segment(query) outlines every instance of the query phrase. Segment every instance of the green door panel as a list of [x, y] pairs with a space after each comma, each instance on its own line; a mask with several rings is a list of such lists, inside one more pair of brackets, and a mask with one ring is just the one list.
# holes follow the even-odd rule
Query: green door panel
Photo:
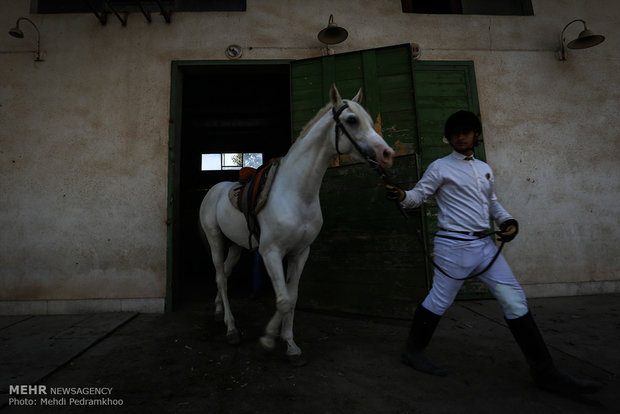
[[[473, 62], [451, 61], [434, 62], [414, 61], [413, 66], [413, 76], [415, 88], [415, 100], [418, 117], [418, 129], [421, 145], [420, 157], [422, 170], [426, 169], [430, 163], [436, 159], [447, 155], [452, 151], [450, 146], [443, 142], [444, 134], [443, 130], [445, 121], [451, 114], [459, 110], [468, 110], [480, 116]], [[424, 226], [427, 245], [432, 247], [433, 235], [437, 230], [437, 206], [433, 199], [423, 207], [424, 213]], [[474, 279], [465, 282], [457, 298], [462, 299], [483, 298], [491, 296], [480, 280]], [[475, 150], [475, 157], [485, 161], [484, 147], [482, 143]]]
[[[297, 137], [304, 126], [329, 100], [329, 88], [335, 83], [342, 97], [351, 99], [361, 87], [363, 91], [363, 104], [382, 132], [386, 142], [397, 150], [397, 155], [406, 155], [414, 152], [417, 148], [413, 87], [413, 80], [411, 76], [411, 58], [409, 44], [297, 61], [292, 63], [291, 72], [291, 92], [293, 137]], [[339, 165], [351, 164], [351, 160], [339, 159]]]
[[[320, 195], [324, 221], [323, 229], [314, 243], [301, 280], [298, 307], [333, 310], [376, 315], [410, 317], [416, 304], [428, 291], [427, 265], [424, 252], [415, 238], [414, 230], [406, 225], [396, 206], [386, 200], [383, 184], [378, 175], [367, 167], [342, 155], [326, 173]], [[336, 84], [343, 98], [352, 98], [361, 87], [363, 91], [363, 106], [369, 111], [377, 129], [398, 154], [389, 175], [402, 186], [412, 186], [418, 179], [418, 168], [415, 153], [418, 148], [410, 48], [408, 44], [391, 47], [355, 52], [293, 62], [291, 68], [292, 136], [297, 136], [306, 123], [329, 101], [329, 89], [332, 83]], [[421, 227], [421, 216], [419, 211], [412, 213], [411, 218]]]
[[[394, 204], [386, 200], [383, 184], [375, 172], [345, 156], [340, 156], [326, 173], [320, 195], [324, 219], [322, 231], [314, 243], [301, 280], [298, 303], [300, 307], [409, 318], [418, 302], [424, 298], [430, 287], [433, 270], [423, 247], [415, 233], [416, 228], [422, 230], [425, 250], [432, 249], [432, 235], [436, 230], [437, 207], [431, 200], [428, 206], [410, 212], [410, 223], [405, 221]], [[396, 153], [395, 164], [389, 172], [392, 181], [404, 188], [412, 188], [430, 162], [450, 152], [450, 147], [443, 142], [443, 125], [446, 118], [456, 110], [467, 109], [479, 114], [473, 62], [419, 62], [412, 59], [409, 44], [291, 62], [291, 88], [292, 132], [295, 140], [306, 123], [329, 101], [329, 90], [332, 83], [336, 84], [343, 98], [352, 98], [361, 87], [363, 91], [363, 106], [369, 111], [376, 128]], [[488, 294], [476, 281], [465, 284], [461, 297], [481, 297]], [[476, 151], [478, 157], [484, 159], [484, 152], [481, 145]]]

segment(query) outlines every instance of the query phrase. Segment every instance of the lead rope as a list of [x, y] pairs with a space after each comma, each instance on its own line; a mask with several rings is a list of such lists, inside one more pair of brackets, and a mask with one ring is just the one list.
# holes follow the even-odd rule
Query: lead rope
[[[427, 257], [436, 269], [449, 278], [455, 280], [468, 280], [479, 276], [489, 270], [499, 256], [506, 242], [502, 241], [496, 253], [493, 258], [485, 268], [481, 271], [463, 278], [457, 278], [450, 275], [435, 262], [432, 256], [427, 254]], [[395, 203], [398, 209], [407, 222], [411, 224], [416, 234], [418, 242], [424, 250], [425, 246], [421, 231], [415, 223], [410, 218], [410, 217], [400, 203], [397, 200]], [[368, 159], [369, 164], [374, 171], [378, 173], [383, 182], [387, 185], [394, 185], [383, 168], [381, 167], [379, 163], [372, 159]], [[480, 239], [490, 236], [494, 234], [499, 235], [499, 231], [495, 232], [489, 232], [477, 238]], [[457, 238], [445, 237], [451, 239], [455, 239]], [[465, 241], [467, 239], [456, 239]], [[442, 237], [440, 234], [438, 237]]]

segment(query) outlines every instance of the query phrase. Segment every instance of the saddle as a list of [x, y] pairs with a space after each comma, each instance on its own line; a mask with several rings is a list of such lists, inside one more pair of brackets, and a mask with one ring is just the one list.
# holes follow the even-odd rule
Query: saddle
[[272, 159], [266, 164], [264, 164], [257, 169], [249, 167], [242, 168], [239, 173], [239, 183], [232, 188], [229, 193], [229, 199], [233, 205], [244, 214], [250, 234], [249, 239], [250, 250], [252, 250], [252, 245], [251, 241], [253, 234], [258, 240], [260, 235], [260, 228], [256, 216], [266, 203], [270, 189], [276, 174], [277, 168], [279, 163], [279, 159]]

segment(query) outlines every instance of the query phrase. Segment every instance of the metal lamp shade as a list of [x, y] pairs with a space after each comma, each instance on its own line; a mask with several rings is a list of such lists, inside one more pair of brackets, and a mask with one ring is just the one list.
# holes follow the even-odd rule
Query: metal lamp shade
[[578, 37], [567, 44], [567, 47], [571, 49], [582, 49], [592, 47], [597, 45], [601, 43], [605, 40], [605, 36], [594, 34], [590, 29], [584, 29], [578, 36]]
[[15, 28], [10, 29], [8, 33], [12, 36], [16, 38], [24, 38], [24, 34], [22, 30], [17, 27], [13, 27]]
[[327, 45], [336, 44], [340, 43], [347, 39], [349, 33], [345, 29], [336, 25], [333, 21], [333, 15], [331, 15], [327, 27], [321, 30], [318, 34], [318, 40]]

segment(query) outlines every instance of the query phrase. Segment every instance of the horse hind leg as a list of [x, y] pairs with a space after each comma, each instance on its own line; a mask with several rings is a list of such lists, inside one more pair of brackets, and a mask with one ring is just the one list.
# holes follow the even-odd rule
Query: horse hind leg
[[220, 280], [220, 274], [223, 274], [224, 266], [224, 240], [221, 234], [219, 232], [218, 234], [210, 237], [208, 237], [212, 261], [216, 272], [215, 279], [217, 286], [217, 292], [214, 303], [215, 307], [214, 317], [216, 321], [224, 321], [224, 310], [221, 292], [218, 280]]
[[230, 246], [226, 259], [224, 261], [224, 245], [223, 240], [219, 240], [211, 245], [212, 257], [216, 272], [216, 284], [218, 290], [215, 301], [215, 318], [220, 320], [223, 312], [223, 319], [227, 329], [227, 342], [232, 345], [240, 344], [240, 334], [235, 325], [235, 321], [231, 309], [227, 293], [227, 282], [232, 270], [240, 258], [242, 249], [240, 246], [234, 245]]
[[[224, 268], [225, 278], [224, 282], [227, 287], [227, 282], [229, 277], [240, 258], [243, 249], [237, 245], [232, 245], [229, 249], [227, 258], [224, 264]], [[241, 335], [234, 323], [234, 319], [228, 299], [227, 288], [222, 296], [224, 297], [223, 302], [228, 308], [230, 319], [232, 322], [229, 326], [227, 323], [227, 342], [232, 345], [240, 344], [241, 340]]]

